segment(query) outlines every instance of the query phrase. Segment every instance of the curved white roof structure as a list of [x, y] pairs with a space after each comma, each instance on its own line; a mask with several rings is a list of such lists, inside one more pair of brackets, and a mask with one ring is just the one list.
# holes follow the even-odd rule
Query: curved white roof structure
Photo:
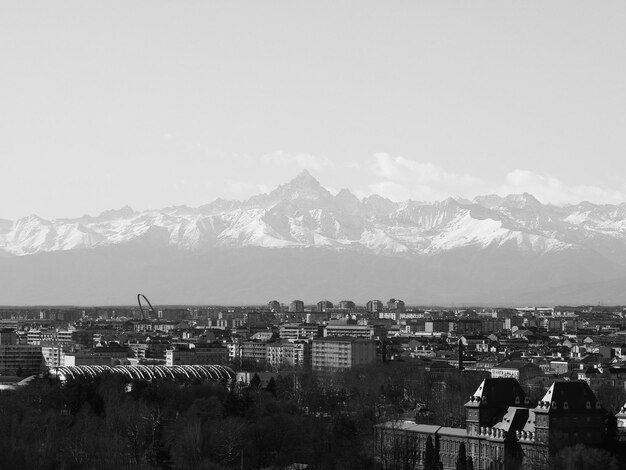
[[186, 365], [176, 366], [154, 365], [138, 365], [134, 366], [124, 365], [112, 366], [94, 365], [92, 366], [78, 366], [56, 367], [50, 369], [50, 374], [56, 376], [62, 381], [81, 379], [92, 379], [104, 375], [119, 375], [131, 380], [140, 380], [145, 381], [160, 380], [180, 382], [186, 382], [192, 380], [209, 380], [218, 381], [235, 379], [236, 375], [232, 369], [221, 365]]

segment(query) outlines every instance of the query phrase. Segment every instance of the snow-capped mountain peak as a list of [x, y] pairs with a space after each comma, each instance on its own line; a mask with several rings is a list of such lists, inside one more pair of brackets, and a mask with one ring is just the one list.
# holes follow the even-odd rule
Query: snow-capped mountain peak
[[267, 194], [255, 196], [243, 202], [218, 199], [197, 209], [184, 206], [138, 212], [127, 206], [117, 210], [106, 211], [95, 217], [85, 216], [79, 219], [46, 220], [35, 216], [0, 223], [0, 252], [20, 255], [117, 245], [131, 242], [161, 244], [186, 250], [224, 246], [293, 247], [320, 247], [369, 253], [396, 255], [431, 255], [460, 249], [480, 250], [504, 247], [522, 252], [543, 253], [584, 248], [626, 262], [626, 205], [615, 206], [586, 203], [563, 207], [545, 205], [528, 193], [505, 196], [490, 195], [477, 197], [471, 202], [457, 197], [435, 202], [409, 201], [398, 203], [375, 194], [361, 200], [344, 188], [335, 197], [307, 171], [303, 171], [292, 180]]

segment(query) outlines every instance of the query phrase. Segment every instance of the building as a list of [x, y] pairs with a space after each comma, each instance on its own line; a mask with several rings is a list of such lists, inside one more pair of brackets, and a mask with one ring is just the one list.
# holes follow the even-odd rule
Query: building
[[305, 316], [305, 321], [310, 324], [313, 323], [320, 323], [325, 321], [329, 319], [330, 317], [330, 312], [326, 311], [324, 312], [307, 312]]
[[0, 345], [13, 345], [17, 344], [17, 337], [16, 333], [14, 329], [6, 328], [4, 328], [0, 330]]
[[347, 300], [341, 300], [339, 303], [339, 308], [341, 309], [348, 310], [355, 309], [356, 307], [355, 303], [353, 301]]
[[423, 468], [427, 438], [438, 444], [440, 461], [445, 470], [455, 469], [460, 445], [464, 443], [467, 456], [472, 458], [474, 469], [510, 468], [533, 469], [548, 468], [549, 456], [556, 451], [573, 444], [599, 445], [605, 437], [604, 419], [606, 413], [587, 384], [583, 382], [555, 382], [535, 407], [531, 406], [518, 382], [512, 378], [489, 378], [484, 380], [466, 404], [466, 428], [456, 428], [419, 424], [409, 420], [390, 421], [376, 426], [375, 446], [378, 458], [385, 459], [396, 453], [401, 460], [411, 459], [412, 468]]
[[382, 311], [383, 309], [383, 305], [382, 301], [378, 300], [371, 300], [366, 303], [366, 309], [368, 313], [378, 313]]
[[225, 347], [218, 343], [204, 343], [202, 344], [178, 344], [166, 350], [165, 359], [165, 365], [169, 366], [180, 365], [222, 365], [227, 363], [229, 356], [229, 350]]
[[64, 346], [57, 344], [51, 344], [49, 345], [42, 345], [41, 348], [42, 355], [46, 366], [50, 368], [53, 367], [61, 367], [64, 363], [64, 357], [65, 355]]
[[326, 312], [326, 310], [330, 308], [331, 310], [334, 306], [333, 303], [327, 300], [324, 300], [317, 303], [317, 312]]
[[316, 324], [284, 324], [280, 326], [279, 333], [280, 340], [285, 340], [306, 339], [304, 338], [312, 339], [323, 335], [323, 327]]
[[101, 346], [78, 352], [66, 352], [63, 356], [62, 366], [100, 365], [111, 365], [127, 363], [130, 352], [128, 348], [117, 345], [112, 345], [108, 346]]
[[404, 301], [392, 298], [387, 303], [387, 309], [390, 310], [398, 312], [404, 312], [405, 310], [405, 305]]
[[268, 343], [266, 350], [266, 360], [271, 367], [278, 370], [284, 368], [303, 367], [310, 362], [311, 356], [311, 345], [308, 341], [302, 340], [296, 340], [294, 341], [284, 341], [273, 343]]
[[179, 322], [186, 319], [190, 318], [190, 312], [188, 309], [178, 308], [165, 308], [165, 309], [158, 311], [158, 318], [167, 321], [172, 321]]
[[425, 320], [425, 326], [424, 331], [431, 334], [442, 333], [448, 333], [454, 330], [454, 321], [445, 319], [434, 319], [432, 320]]
[[271, 312], [279, 312], [281, 311], [281, 307], [280, 303], [276, 300], [271, 300], [273, 301], [268, 302], [268, 310]]
[[252, 360], [256, 362], [261, 362], [266, 361], [267, 357], [267, 342], [261, 341], [244, 341], [241, 346], [241, 358], [244, 360]]
[[34, 345], [6, 344], [0, 344], [0, 375], [15, 375], [19, 376], [26, 375], [31, 375], [40, 373], [44, 365], [44, 360], [42, 354], [41, 347]]
[[371, 339], [375, 338], [375, 331], [373, 326], [365, 325], [329, 324], [324, 327], [323, 336], [326, 337], [342, 337], [347, 336]]
[[130, 322], [132, 329], [134, 333], [145, 332], [155, 332], [159, 331], [164, 332], [169, 332], [177, 328], [180, 325], [174, 321], [158, 320], [160, 321], [142, 320], [136, 320]]
[[389, 320], [398, 321], [400, 313], [398, 311], [394, 310], [385, 310], [378, 312], [378, 318], [381, 319], [385, 319]]
[[289, 312], [294, 313], [303, 313], [304, 311], [304, 305], [303, 301], [299, 300], [295, 300], [290, 303], [289, 308]]
[[374, 341], [369, 339], [350, 337], [336, 337], [334, 338], [323, 338], [313, 340], [312, 355], [312, 367], [314, 371], [337, 371], [350, 368], [354, 366], [374, 363], [376, 359], [376, 345]]
[[540, 367], [533, 363], [521, 361], [508, 361], [493, 367], [490, 371], [492, 378], [512, 378], [524, 383], [527, 380], [544, 374]]

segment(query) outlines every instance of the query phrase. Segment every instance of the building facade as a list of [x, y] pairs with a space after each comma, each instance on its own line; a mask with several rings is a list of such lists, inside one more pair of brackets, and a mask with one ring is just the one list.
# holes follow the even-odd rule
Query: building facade
[[376, 454], [380, 460], [395, 458], [410, 460], [413, 468], [424, 468], [424, 458], [426, 454], [426, 442], [428, 438], [437, 443], [440, 462], [445, 470], [455, 469], [460, 444], [465, 443], [467, 457], [471, 457], [475, 470], [490, 470], [496, 468], [507, 468], [536, 469], [547, 468], [550, 456], [558, 450], [574, 444], [597, 445], [603, 441], [606, 432], [604, 422], [606, 413], [587, 384], [583, 382], [555, 382], [535, 407], [531, 405], [519, 383], [514, 378], [489, 378], [484, 380], [466, 404], [466, 428], [457, 428], [420, 424], [409, 420], [391, 421], [376, 426]]
[[338, 371], [350, 368], [354, 366], [374, 363], [376, 359], [376, 346], [374, 341], [368, 339], [351, 337], [337, 337], [335, 338], [322, 338], [313, 340], [312, 353], [312, 369], [315, 371]]

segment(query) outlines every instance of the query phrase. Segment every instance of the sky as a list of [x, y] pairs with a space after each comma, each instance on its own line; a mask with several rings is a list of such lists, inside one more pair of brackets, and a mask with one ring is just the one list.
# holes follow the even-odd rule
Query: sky
[[36, 1], [0, 2], [0, 218], [14, 219], [34, 213], [46, 218], [75, 217], [129, 205], [138, 210], [178, 205], [199, 206], [216, 198], [243, 199], [285, 183], [306, 167], [329, 190], [348, 188], [361, 197], [375, 192], [395, 200], [434, 200], [449, 197], [530, 192], [543, 202], [563, 204], [585, 200], [600, 203], [626, 203], [626, 1], [532, 1], [262, 1]]

